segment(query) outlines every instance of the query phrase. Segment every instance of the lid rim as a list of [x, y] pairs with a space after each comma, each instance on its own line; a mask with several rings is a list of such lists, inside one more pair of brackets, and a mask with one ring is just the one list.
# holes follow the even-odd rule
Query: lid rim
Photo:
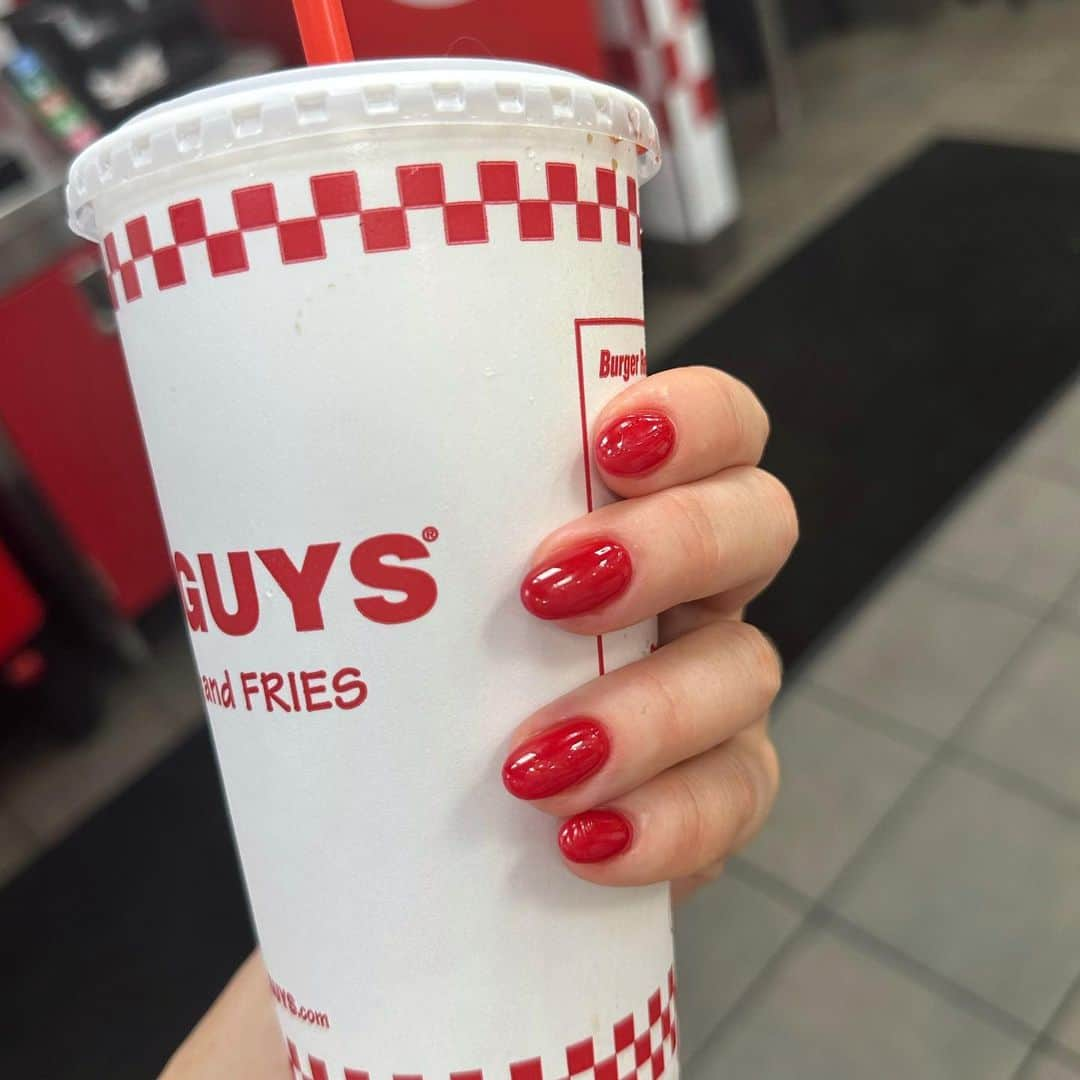
[[71, 164], [67, 194], [70, 227], [86, 239], [99, 240], [92, 205], [96, 197], [171, 167], [221, 158], [239, 150], [282, 143], [294, 138], [383, 131], [427, 125], [515, 126], [594, 133], [636, 143], [639, 150], [639, 182], [645, 183], [660, 167], [659, 133], [645, 105], [629, 92], [561, 69], [507, 61], [426, 58], [415, 60], [369, 61], [275, 72], [200, 90], [142, 112], [82, 152]]

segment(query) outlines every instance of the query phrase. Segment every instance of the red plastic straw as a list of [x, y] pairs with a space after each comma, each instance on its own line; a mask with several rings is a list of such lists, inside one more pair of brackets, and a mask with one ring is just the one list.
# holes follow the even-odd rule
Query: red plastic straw
[[341, 0], [292, 0], [307, 63], [314, 65], [350, 61], [355, 59]]

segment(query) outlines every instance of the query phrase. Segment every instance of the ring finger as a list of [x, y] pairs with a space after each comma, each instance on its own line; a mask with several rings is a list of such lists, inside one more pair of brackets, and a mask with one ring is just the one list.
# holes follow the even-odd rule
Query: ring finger
[[534, 802], [542, 810], [562, 817], [621, 797], [676, 764], [707, 751], [748, 727], [766, 712], [780, 686], [780, 663], [772, 646], [760, 632], [742, 622], [721, 620], [699, 629], [643, 659], [586, 684], [531, 716], [517, 731], [503, 770], [504, 782], [512, 795]]

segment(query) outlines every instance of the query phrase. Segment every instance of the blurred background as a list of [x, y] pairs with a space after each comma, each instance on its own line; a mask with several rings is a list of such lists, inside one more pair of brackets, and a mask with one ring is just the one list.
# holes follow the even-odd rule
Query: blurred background
[[[1080, 1], [748, 0], [459, 1], [348, 0], [356, 55], [499, 55], [557, 64], [630, 86], [650, 103], [665, 138], [665, 171], [642, 192], [651, 369], [709, 362], [746, 378], [772, 411], [774, 434], [766, 464], [792, 487], [805, 536], [790, 566], [750, 615], [777, 640], [790, 673], [774, 719], [786, 781], [763, 837], [676, 914], [682, 1057], [688, 1078], [1080, 1078], [1080, 309]], [[67, 232], [61, 202], [66, 165], [76, 151], [136, 111], [187, 88], [302, 61], [290, 8], [277, 0], [0, 0], [0, 972], [0, 1074], [38, 1079], [154, 1076], [251, 946], [251, 936], [163, 536], [98, 253]]]

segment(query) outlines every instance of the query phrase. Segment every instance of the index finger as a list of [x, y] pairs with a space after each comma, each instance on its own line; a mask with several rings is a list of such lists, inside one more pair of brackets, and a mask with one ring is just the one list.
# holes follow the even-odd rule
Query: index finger
[[602, 410], [593, 429], [593, 454], [606, 486], [622, 497], [633, 497], [704, 478], [729, 467], [759, 463], [770, 430], [766, 412], [752, 391], [741, 381], [721, 371], [701, 366], [674, 370], [654, 375], [625, 389]]

